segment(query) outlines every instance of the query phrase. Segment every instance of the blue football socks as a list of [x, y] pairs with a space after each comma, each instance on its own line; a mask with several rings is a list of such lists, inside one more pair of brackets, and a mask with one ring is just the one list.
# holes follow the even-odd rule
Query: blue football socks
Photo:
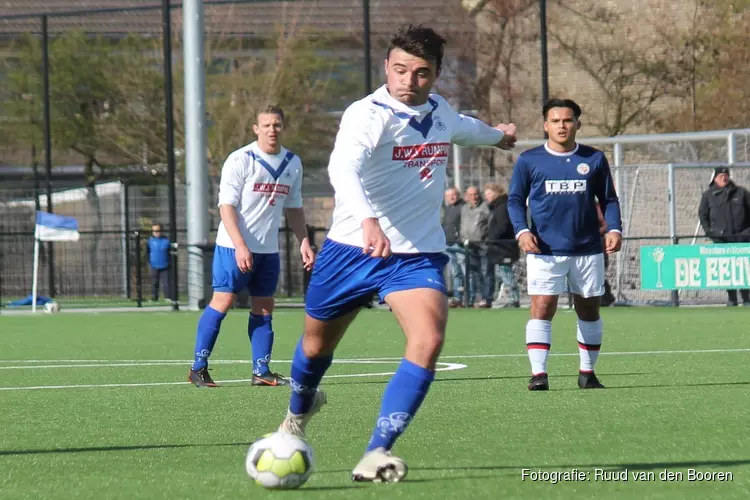
[[400, 365], [388, 384], [383, 395], [379, 417], [367, 448], [367, 452], [380, 447], [390, 450], [398, 438], [406, 429], [422, 403], [434, 378], [434, 372], [419, 366], [403, 358]]
[[332, 363], [333, 356], [331, 355], [314, 358], [309, 358], [305, 356], [302, 348], [302, 339], [300, 339], [296, 348], [292, 365], [290, 379], [290, 385], [292, 390], [289, 408], [292, 414], [299, 415], [307, 413], [312, 405], [314, 400], [314, 395], [325, 373]]
[[274, 333], [272, 327], [272, 315], [261, 315], [250, 313], [248, 323], [248, 334], [251, 342], [253, 366], [253, 374], [259, 376], [264, 376], [270, 372], [269, 366], [274, 338]]
[[196, 371], [207, 367], [209, 358], [213, 349], [219, 334], [221, 324], [227, 313], [222, 313], [207, 305], [198, 322], [195, 348], [194, 353], [194, 361], [192, 369]]

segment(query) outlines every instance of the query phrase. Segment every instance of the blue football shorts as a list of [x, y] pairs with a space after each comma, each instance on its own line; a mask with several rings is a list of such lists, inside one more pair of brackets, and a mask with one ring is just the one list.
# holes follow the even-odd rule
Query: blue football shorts
[[253, 261], [252, 271], [245, 273], [241, 272], [236, 262], [235, 249], [215, 245], [212, 267], [212, 287], [216, 291], [236, 294], [247, 287], [250, 296], [261, 297], [272, 297], [276, 290], [280, 273], [280, 262], [279, 253], [262, 254], [258, 253], [252, 253]]
[[347, 314], [369, 303], [376, 292], [382, 304], [385, 300], [386, 296], [393, 292], [421, 288], [431, 288], [446, 293], [443, 270], [449, 259], [445, 253], [394, 254], [385, 259], [372, 257], [362, 252], [362, 248], [340, 243], [327, 239], [324, 243], [314, 266], [306, 296], [306, 311], [311, 317], [321, 320], [330, 320]]

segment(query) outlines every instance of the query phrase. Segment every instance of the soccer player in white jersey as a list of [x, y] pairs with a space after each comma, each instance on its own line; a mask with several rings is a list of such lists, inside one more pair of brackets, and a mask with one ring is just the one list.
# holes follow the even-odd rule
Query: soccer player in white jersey
[[280, 270], [278, 247], [278, 231], [284, 213], [300, 245], [303, 265], [308, 270], [312, 268], [315, 256], [308, 241], [301, 190], [303, 171], [299, 157], [281, 145], [284, 128], [284, 112], [278, 106], [269, 106], [261, 110], [253, 127], [258, 140], [235, 151], [228, 156], [222, 169], [218, 203], [221, 219], [216, 239], [212, 273], [213, 296], [198, 322], [193, 364], [187, 379], [198, 387], [217, 387], [208, 371], [208, 361], [218, 336], [221, 324], [239, 291], [248, 288], [252, 307], [248, 320], [248, 334], [250, 338], [253, 364], [252, 386], [288, 385], [284, 378], [270, 371], [269, 365], [273, 343], [272, 314], [274, 307], [274, 294], [277, 286]]
[[332, 226], [318, 256], [308, 288], [304, 332], [294, 354], [290, 383], [292, 391], [288, 413], [279, 430], [302, 436], [310, 418], [325, 403], [326, 395], [316, 389], [332, 362], [334, 350], [358, 312], [374, 293], [392, 309], [406, 336], [405, 355], [383, 395], [381, 409], [365, 454], [351, 475], [355, 481], [400, 481], [408, 470], [403, 460], [391, 454], [391, 448], [416, 414], [434, 377], [435, 367], [443, 343], [448, 311], [443, 269], [448, 260], [440, 216], [448, 156], [452, 142], [467, 146], [484, 145], [510, 149], [515, 143], [515, 125], [490, 126], [458, 113], [440, 96], [429, 92], [440, 71], [445, 40], [429, 28], [409, 26], [398, 31], [391, 41], [385, 62], [386, 85], [348, 107], [343, 116], [327, 170], [336, 193]]
[[[551, 344], [551, 322], [556, 312], [559, 296], [565, 289], [566, 278], [570, 286], [578, 319], [577, 328], [580, 362], [578, 385], [581, 389], [603, 388], [594, 371], [603, 336], [603, 328], [600, 316], [600, 299], [605, 290], [604, 252], [611, 254], [620, 250], [622, 226], [619, 203], [607, 160], [603, 152], [576, 142], [576, 134], [581, 126], [579, 105], [568, 99], [551, 99], [543, 106], [544, 128], [550, 138], [544, 145], [524, 152], [519, 156], [513, 171], [509, 192], [508, 209], [520, 248], [527, 253], [527, 274], [528, 292], [531, 298], [530, 318], [526, 327], [526, 342], [532, 375], [528, 390], [548, 390], [547, 360]], [[606, 220], [607, 231], [602, 244], [597, 202]], [[531, 224], [527, 225], [527, 198]]]

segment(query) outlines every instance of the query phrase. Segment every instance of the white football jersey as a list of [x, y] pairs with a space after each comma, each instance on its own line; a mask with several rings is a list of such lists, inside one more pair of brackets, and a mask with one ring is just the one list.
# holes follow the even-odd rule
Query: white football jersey
[[467, 146], [496, 145], [504, 134], [479, 120], [457, 113], [440, 95], [432, 94], [424, 105], [411, 107], [393, 99], [384, 86], [348, 107], [342, 118], [328, 168], [331, 183], [336, 191], [332, 225], [327, 237], [343, 244], [364, 247], [361, 223], [366, 218], [377, 217], [394, 253], [444, 252], [446, 245], [440, 218], [440, 212], [445, 186], [446, 171], [451, 143]]
[[[279, 154], [273, 155], [265, 153], [254, 142], [235, 151], [228, 156], [223, 166], [221, 175], [218, 205], [231, 205], [235, 207], [242, 236], [249, 250], [254, 253], [278, 253], [278, 234], [284, 208], [301, 208], [303, 203], [301, 191], [303, 169], [299, 157], [282, 147]], [[222, 221], [219, 226], [215, 244], [234, 249], [234, 245]]]

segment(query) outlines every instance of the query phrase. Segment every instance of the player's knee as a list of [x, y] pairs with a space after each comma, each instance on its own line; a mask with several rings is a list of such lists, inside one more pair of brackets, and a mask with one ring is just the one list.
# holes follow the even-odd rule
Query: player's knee
[[533, 296], [530, 311], [532, 319], [535, 319], [551, 321], [555, 315], [557, 307], [557, 296]]
[[235, 296], [234, 294], [225, 292], [214, 292], [211, 301], [209, 305], [212, 309], [216, 310], [222, 313], [226, 313], [232, 306], [234, 302]]
[[427, 332], [427, 331], [417, 336], [413, 336], [407, 340], [407, 351], [417, 355], [420, 359], [429, 360], [436, 359], [442, 349], [444, 341], [444, 335], [438, 331]]

